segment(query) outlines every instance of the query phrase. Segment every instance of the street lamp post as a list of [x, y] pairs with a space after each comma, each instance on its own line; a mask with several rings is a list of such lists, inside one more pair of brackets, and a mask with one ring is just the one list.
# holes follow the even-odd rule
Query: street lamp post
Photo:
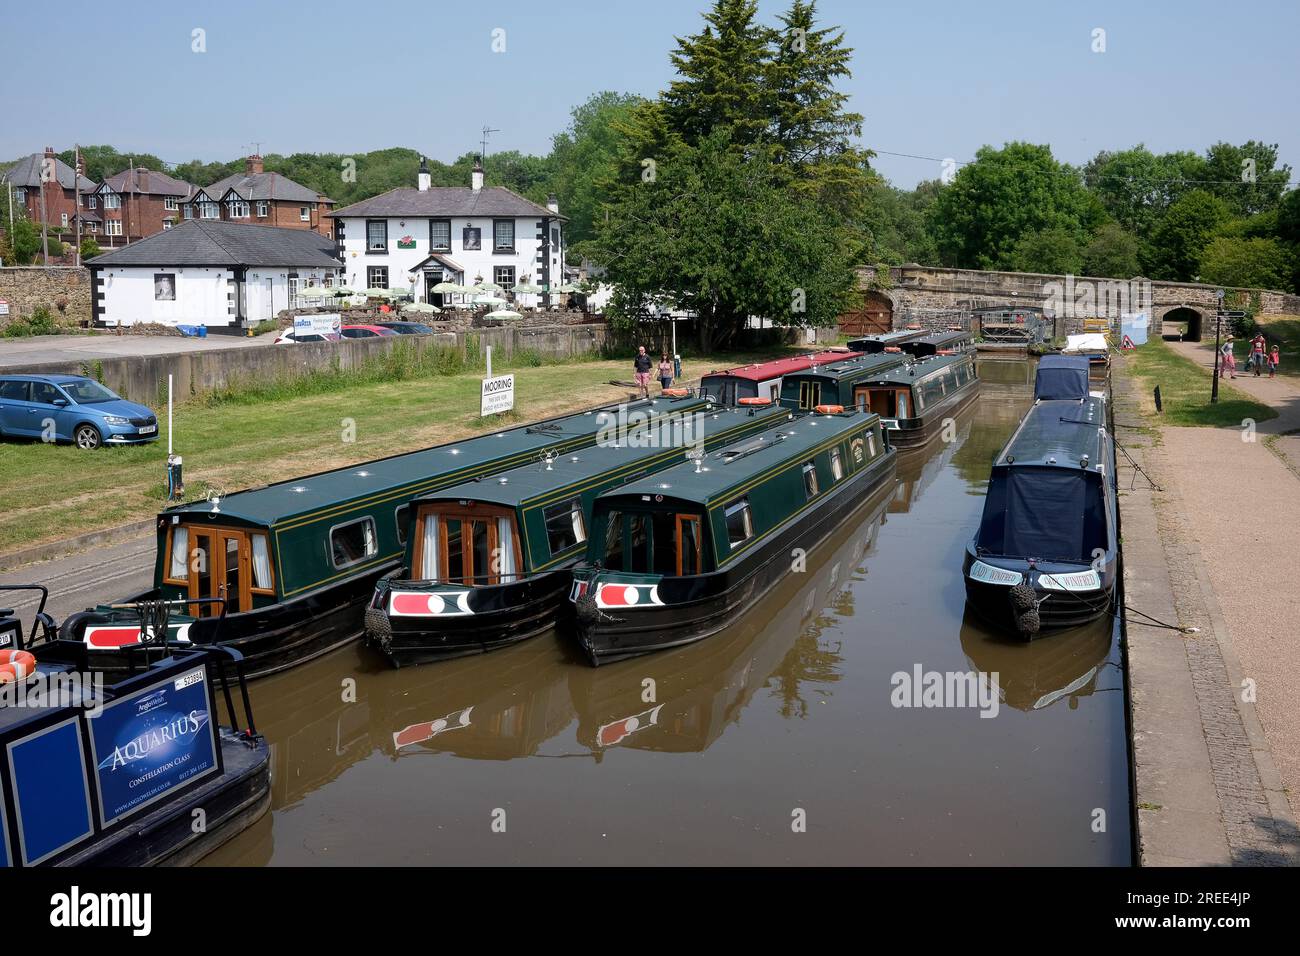
[[1219, 288], [1216, 292], [1217, 305], [1216, 314], [1216, 331], [1214, 361], [1214, 368], [1212, 379], [1211, 403], [1218, 403], [1219, 381], [1221, 373], [1220, 362], [1221, 358], [1220, 351], [1220, 340], [1223, 311], [1224, 290]]

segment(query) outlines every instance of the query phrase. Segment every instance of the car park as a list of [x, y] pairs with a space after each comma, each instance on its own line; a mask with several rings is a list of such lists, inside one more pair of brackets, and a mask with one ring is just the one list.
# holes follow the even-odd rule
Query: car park
[[379, 325], [345, 325], [341, 327], [340, 333], [344, 338], [357, 339], [395, 335], [399, 333]]
[[434, 333], [434, 329], [423, 323], [408, 321], [383, 321], [375, 324], [383, 328], [386, 328], [400, 335], [408, 335], [415, 334], [422, 335]]

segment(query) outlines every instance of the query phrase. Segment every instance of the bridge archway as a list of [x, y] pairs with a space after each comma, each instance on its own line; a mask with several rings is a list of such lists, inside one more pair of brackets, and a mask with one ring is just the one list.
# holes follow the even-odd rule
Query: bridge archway
[[1183, 305], [1166, 307], [1157, 317], [1159, 324], [1159, 334], [1166, 338], [1175, 339], [1181, 337], [1185, 341], [1201, 341], [1204, 333], [1208, 326], [1209, 318], [1205, 310], [1195, 307]]

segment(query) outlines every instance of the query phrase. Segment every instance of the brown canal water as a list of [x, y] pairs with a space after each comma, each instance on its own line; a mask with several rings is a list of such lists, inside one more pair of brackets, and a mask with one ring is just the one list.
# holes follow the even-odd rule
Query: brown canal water
[[[1030, 402], [1033, 372], [1025, 360], [981, 360], [982, 394], [957, 421], [954, 436], [900, 460], [898, 482], [870, 499], [853, 519], [729, 631], [689, 647], [593, 670], [560, 634], [487, 655], [395, 671], [358, 646], [253, 685], [255, 714], [273, 752], [273, 811], [205, 860], [209, 864], [1129, 864], [1132, 853], [1122, 670], [1116, 629], [1108, 622], [1022, 644], [999, 637], [963, 610], [962, 552], [978, 521], [990, 464]], [[902, 682], [918, 673], [997, 674], [993, 696], [929, 707]]]

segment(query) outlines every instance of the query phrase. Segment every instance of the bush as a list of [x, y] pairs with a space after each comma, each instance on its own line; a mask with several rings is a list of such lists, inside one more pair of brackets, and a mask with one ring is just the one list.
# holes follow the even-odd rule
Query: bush
[[16, 338], [33, 336], [58, 334], [60, 330], [48, 309], [43, 307], [36, 309], [30, 316], [20, 316], [12, 320], [3, 330], [2, 335], [6, 338]]
[[80, 255], [83, 261], [101, 254], [101, 249], [96, 240], [92, 237], [87, 236], [82, 239], [80, 247]]
[[261, 335], [270, 332], [274, 332], [279, 330], [280, 326], [278, 321], [273, 319], [268, 319], [260, 322], [256, 325], [251, 330], [254, 335]]

